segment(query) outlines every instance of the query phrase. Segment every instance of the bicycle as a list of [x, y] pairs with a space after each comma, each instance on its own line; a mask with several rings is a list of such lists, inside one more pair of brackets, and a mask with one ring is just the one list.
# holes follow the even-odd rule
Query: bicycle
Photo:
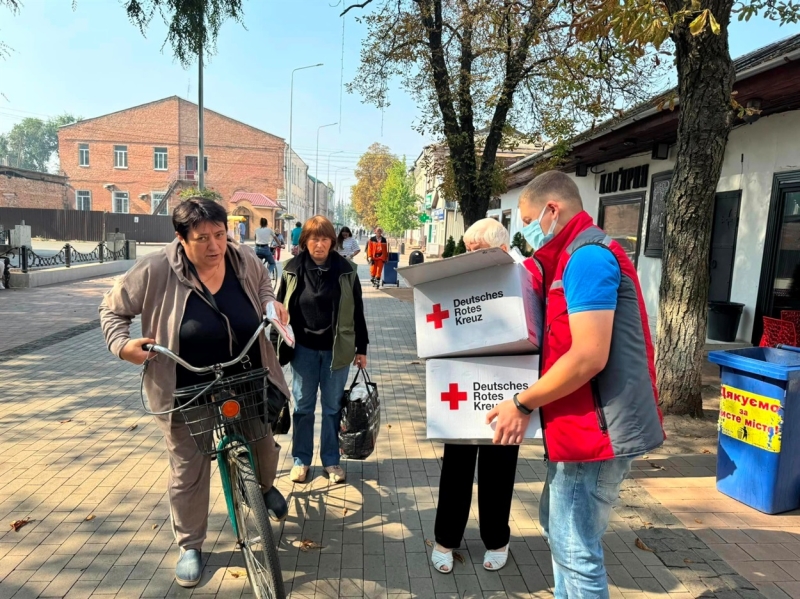
[[252, 443], [267, 436], [269, 427], [277, 418], [280, 408], [269, 401], [271, 387], [267, 377], [269, 368], [261, 368], [224, 378], [224, 370], [240, 363], [246, 366], [249, 362], [247, 354], [260, 335], [265, 332], [269, 341], [269, 319], [265, 317], [238, 357], [226, 363], [205, 367], [194, 367], [167, 348], [154, 344], [143, 345], [145, 351], [166, 356], [195, 374], [214, 374], [214, 381], [176, 390], [175, 396], [178, 407], [164, 412], [151, 412], [145, 403], [143, 383], [149, 359], [143, 364], [141, 398], [145, 411], [152, 415], [163, 415], [181, 412], [202, 455], [216, 456], [230, 521], [245, 562], [249, 582], [257, 599], [285, 599], [285, 593], [282, 575], [267, 508], [264, 502], [253, 455], [250, 449]]

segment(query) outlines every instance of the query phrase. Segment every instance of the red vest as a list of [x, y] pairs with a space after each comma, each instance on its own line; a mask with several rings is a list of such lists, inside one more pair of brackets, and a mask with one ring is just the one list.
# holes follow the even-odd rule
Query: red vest
[[621, 246], [596, 227], [587, 212], [581, 212], [572, 219], [558, 235], [535, 253], [534, 259], [541, 268], [546, 292], [545, 326], [541, 368], [543, 375], [570, 349], [572, 340], [562, 279], [563, 273], [572, 254], [583, 245], [599, 245], [611, 251], [619, 263], [621, 273], [609, 360], [603, 371], [575, 392], [540, 409], [546, 450], [549, 460], [573, 462], [602, 460], [645, 453], [661, 445], [664, 439], [661, 414], [658, 408], [654, 356], [647, 315], [635, 268]]

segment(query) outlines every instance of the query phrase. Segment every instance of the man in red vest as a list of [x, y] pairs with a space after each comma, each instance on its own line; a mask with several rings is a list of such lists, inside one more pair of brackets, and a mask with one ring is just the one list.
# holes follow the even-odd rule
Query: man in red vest
[[591, 216], [584, 211], [577, 184], [563, 172], [550, 171], [538, 176], [523, 190], [518, 204], [525, 238], [535, 251], [533, 258], [542, 276], [547, 301], [540, 379], [528, 389], [499, 404], [487, 417], [487, 423], [496, 419], [495, 444], [521, 444], [532, 410], [540, 409], [548, 469], [540, 504], [540, 520], [552, 553], [556, 598], [587, 597], [603, 599], [609, 597], [601, 539], [608, 526], [611, 510], [633, 459], [660, 446], [665, 438], [657, 402], [654, 356], [648, 320], [636, 271], [622, 247], [594, 225]]

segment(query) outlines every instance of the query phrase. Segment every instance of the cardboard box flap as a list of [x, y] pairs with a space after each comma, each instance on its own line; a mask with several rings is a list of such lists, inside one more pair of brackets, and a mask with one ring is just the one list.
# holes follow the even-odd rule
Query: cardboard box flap
[[398, 274], [404, 278], [410, 286], [414, 287], [432, 281], [460, 275], [495, 266], [514, 264], [514, 259], [500, 248], [492, 248], [467, 253], [438, 261], [410, 266], [397, 269]]

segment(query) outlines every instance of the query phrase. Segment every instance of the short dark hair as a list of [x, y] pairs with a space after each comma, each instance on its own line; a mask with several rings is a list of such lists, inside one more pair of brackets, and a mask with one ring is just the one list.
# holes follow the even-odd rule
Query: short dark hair
[[262, 218], [261, 217], [260, 222], [261, 227], [266, 227], [268, 224], [268, 222], [266, 218]]
[[302, 225], [298, 220], [295, 224], [295, 227], [302, 227]]
[[333, 225], [328, 219], [323, 216], [315, 216], [308, 220], [303, 227], [299, 242], [300, 248], [305, 251], [308, 239], [313, 236], [322, 237], [328, 237], [331, 241], [331, 249], [335, 248], [337, 241], [336, 233]]
[[577, 184], [566, 174], [559, 171], [552, 170], [543, 173], [534, 178], [522, 191], [521, 198], [526, 201], [535, 205], [539, 204], [546, 200], [549, 196], [554, 196], [558, 199], [582, 209], [583, 207], [582, 201]]
[[177, 205], [173, 211], [172, 220], [175, 231], [184, 239], [188, 239], [188, 233], [202, 223], [207, 222], [219, 223], [227, 228], [227, 212], [224, 207], [212, 200], [203, 197], [195, 196], [184, 200]]

